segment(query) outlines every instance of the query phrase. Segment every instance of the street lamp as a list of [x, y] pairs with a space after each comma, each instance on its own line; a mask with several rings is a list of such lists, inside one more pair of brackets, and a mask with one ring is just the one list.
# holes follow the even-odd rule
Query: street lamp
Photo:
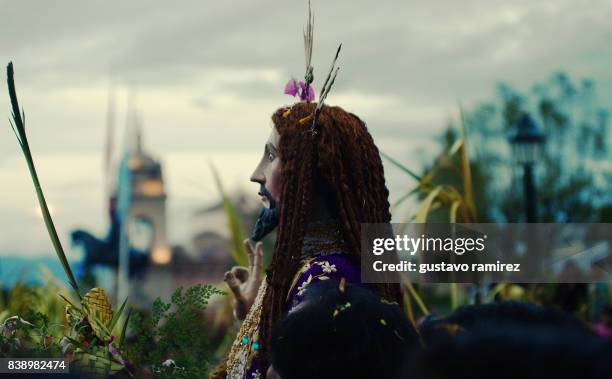
[[524, 172], [523, 181], [526, 218], [528, 223], [536, 222], [537, 213], [536, 194], [534, 174], [534, 166], [536, 162], [540, 157], [542, 152], [542, 147], [545, 140], [545, 136], [534, 121], [527, 113], [522, 113], [514, 127], [515, 131], [510, 137], [510, 140], [517, 163], [523, 166]]

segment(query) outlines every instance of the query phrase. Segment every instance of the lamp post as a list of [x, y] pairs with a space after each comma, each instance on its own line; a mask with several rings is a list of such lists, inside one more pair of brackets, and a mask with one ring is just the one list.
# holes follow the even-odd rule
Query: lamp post
[[522, 113], [514, 127], [514, 131], [510, 138], [510, 140], [517, 163], [523, 167], [524, 173], [523, 180], [526, 221], [532, 223], [537, 221], [537, 211], [536, 192], [534, 172], [534, 168], [536, 161], [540, 158], [542, 151], [542, 147], [545, 140], [545, 136], [534, 121], [527, 113]]

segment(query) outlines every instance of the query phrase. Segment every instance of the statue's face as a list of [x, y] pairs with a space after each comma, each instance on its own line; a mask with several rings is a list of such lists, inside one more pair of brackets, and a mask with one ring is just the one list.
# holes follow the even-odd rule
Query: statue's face
[[[280, 172], [281, 174], [281, 166], [280, 159], [278, 155], [278, 145], [280, 137], [275, 127], [273, 127], [269, 137], [264, 146], [264, 153], [260, 161], [250, 179], [253, 182], [258, 183], [265, 188], [265, 189], [276, 203], [278, 203], [281, 188]], [[259, 194], [264, 207], [270, 208], [270, 201], [260, 190]]]

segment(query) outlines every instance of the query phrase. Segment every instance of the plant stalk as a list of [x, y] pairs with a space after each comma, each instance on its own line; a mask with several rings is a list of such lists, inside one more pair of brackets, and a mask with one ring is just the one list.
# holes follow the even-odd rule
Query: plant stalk
[[56, 229], [49, 211], [47, 203], [42, 190], [28, 142], [25, 130], [25, 114], [20, 112], [14, 81], [14, 72], [12, 62], [7, 65], [7, 80], [10, 99], [12, 108], [14, 125], [20, 146], [23, 153], [33, 182], [40, 207], [47, 230], [54, 248], [72, 287], [76, 292], [78, 297], [81, 298], [79, 290], [78, 284], [73, 274], [58, 236]]

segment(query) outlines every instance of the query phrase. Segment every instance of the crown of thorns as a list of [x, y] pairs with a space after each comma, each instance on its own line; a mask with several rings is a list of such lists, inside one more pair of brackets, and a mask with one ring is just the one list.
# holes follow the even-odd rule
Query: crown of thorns
[[[314, 70], [311, 63], [312, 61], [313, 41], [314, 19], [309, 0], [308, 9], [308, 16], [303, 35], [306, 71], [304, 77], [304, 81], [299, 82], [292, 78], [285, 86], [285, 93], [295, 97], [299, 95], [301, 102], [313, 102], [315, 98], [314, 90], [312, 86], [314, 79]], [[339, 69], [336, 64], [342, 45], [341, 43], [338, 47], [329, 71], [320, 92], [318, 104], [313, 113], [299, 120], [302, 125], [312, 121], [311, 131], [314, 136], [318, 133], [318, 127], [317, 120], [325, 103], [325, 100], [335, 82]], [[283, 113], [283, 117], [288, 117], [291, 112], [291, 107]]]

